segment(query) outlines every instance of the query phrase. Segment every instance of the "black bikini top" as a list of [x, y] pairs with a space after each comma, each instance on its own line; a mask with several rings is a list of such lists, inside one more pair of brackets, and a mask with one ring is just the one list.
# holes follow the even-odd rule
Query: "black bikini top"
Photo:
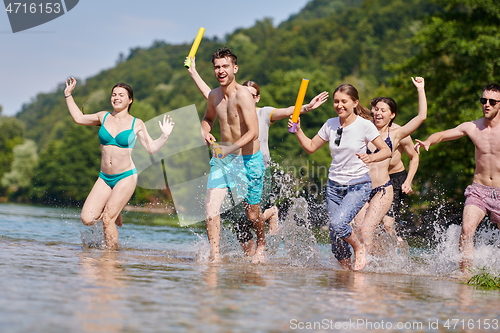
[[[388, 135], [386, 139], [384, 140], [386, 144], [387, 144], [391, 151], [392, 153], [393, 145], [392, 147], [392, 142], [391, 140], [389, 131], [388, 130]], [[369, 154], [380, 152], [379, 151], [378, 147], [375, 151], [372, 152], [367, 146], [366, 153]]]

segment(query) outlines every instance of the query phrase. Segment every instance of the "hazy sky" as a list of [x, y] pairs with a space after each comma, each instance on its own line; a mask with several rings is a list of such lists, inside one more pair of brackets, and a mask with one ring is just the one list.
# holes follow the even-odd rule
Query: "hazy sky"
[[39, 92], [51, 92], [70, 75], [85, 79], [115, 65], [120, 53], [128, 55], [130, 49], [136, 47], [148, 47], [156, 40], [161, 40], [172, 44], [191, 43], [200, 27], [205, 27], [205, 37], [222, 37], [240, 27], [250, 27], [258, 20], [269, 16], [277, 25], [302, 9], [310, 0], [253, 0], [249, 1], [237, 0], [102, 0], [81, 0], [72, 10], [52, 21], [25, 31], [13, 33], [6, 12], [0, 13], [0, 103], [3, 107], [3, 115], [13, 115], [20, 111], [22, 104], [30, 102]]

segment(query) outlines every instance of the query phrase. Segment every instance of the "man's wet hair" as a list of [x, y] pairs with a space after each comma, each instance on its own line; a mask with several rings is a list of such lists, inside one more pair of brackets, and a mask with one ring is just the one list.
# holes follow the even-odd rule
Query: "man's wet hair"
[[230, 58], [235, 66], [236, 64], [237, 66], [237, 56], [228, 48], [224, 48], [220, 49], [217, 49], [213, 55], [212, 56], [212, 63], [214, 64], [215, 59], [217, 59]]
[[499, 85], [495, 83], [491, 83], [487, 85], [483, 90], [484, 91], [491, 91], [500, 92], [500, 85]]

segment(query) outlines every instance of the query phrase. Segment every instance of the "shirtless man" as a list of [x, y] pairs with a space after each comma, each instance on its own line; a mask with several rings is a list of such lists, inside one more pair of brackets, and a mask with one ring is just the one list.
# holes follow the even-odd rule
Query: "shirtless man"
[[[260, 199], [262, 194], [264, 170], [264, 164], [262, 154], [259, 149], [257, 116], [255, 112], [255, 101], [249, 90], [236, 82], [235, 76], [238, 71], [237, 58], [229, 49], [218, 49], [212, 56], [215, 76], [221, 86], [209, 92], [207, 108], [202, 123], [202, 135], [208, 145], [215, 141], [215, 137], [210, 133], [214, 126], [215, 118], [219, 119], [221, 140], [222, 158], [213, 157], [211, 161], [211, 169], [208, 182], [205, 206], [207, 215], [206, 222], [208, 239], [210, 244], [210, 261], [216, 263], [221, 261], [220, 250], [220, 209], [228, 188], [238, 193], [244, 185], [246, 189], [244, 195], [246, 213], [256, 232], [257, 242], [252, 239], [242, 245], [244, 252], [249, 256], [253, 256], [252, 263], [263, 262], [265, 258], [265, 221], [261, 218]], [[242, 184], [237, 180], [238, 176], [246, 183]]]
[[[259, 141], [260, 149], [263, 155], [265, 168], [264, 177], [264, 186], [263, 195], [261, 199], [261, 207], [266, 205], [271, 206], [263, 211], [261, 216], [265, 221], [269, 221], [269, 235], [275, 235], [278, 231], [278, 209], [271, 201], [272, 181], [271, 160], [268, 143], [269, 132], [270, 126], [278, 120], [287, 118], [292, 115], [294, 109], [294, 105], [287, 108], [276, 108], [269, 106], [257, 108], [256, 109], [259, 126]], [[209, 85], [205, 82], [196, 69], [196, 59], [186, 57], [185, 63], [191, 59], [191, 66], [187, 69], [194, 82], [207, 101], [211, 89]], [[247, 219], [238, 214], [233, 223], [240, 243], [247, 243], [252, 237], [250, 230], [250, 224]], [[310, 103], [302, 106], [300, 110], [301, 114], [314, 110], [323, 104], [328, 99], [328, 92], [324, 91], [313, 98]], [[256, 82], [252, 81], [246, 81], [241, 84], [249, 90], [257, 104], [260, 100], [260, 88]], [[413, 143], [410, 139], [411, 148], [412, 152], [417, 155], [413, 148]]]
[[427, 151], [431, 145], [444, 141], [454, 140], [467, 135], [475, 145], [475, 157], [476, 167], [472, 185], [467, 187], [464, 194], [466, 198], [464, 207], [459, 249], [462, 255], [460, 266], [464, 273], [472, 264], [474, 245], [473, 241], [476, 229], [488, 212], [492, 223], [500, 223], [500, 151], [498, 147], [498, 141], [500, 137], [500, 84], [490, 84], [484, 88], [480, 100], [484, 117], [473, 121], [465, 122], [452, 129], [434, 133], [425, 141], [416, 140], [415, 148], [418, 153], [421, 146]]

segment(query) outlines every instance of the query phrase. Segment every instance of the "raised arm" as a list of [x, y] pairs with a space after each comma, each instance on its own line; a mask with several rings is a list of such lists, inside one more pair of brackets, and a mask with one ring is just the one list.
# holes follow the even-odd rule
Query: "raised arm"
[[159, 125], [162, 133], [158, 139], [154, 140], [151, 138], [143, 121], [137, 118], [137, 124], [138, 128], [137, 135], [141, 143], [148, 153], [153, 154], [160, 150], [160, 149], [164, 144], [167, 140], [171, 133], [175, 124], [170, 117], [165, 115], [163, 118], [163, 122], [159, 120]]
[[[191, 66], [187, 69], [193, 80], [200, 91], [204, 97], [208, 100], [209, 92], [210, 94], [211, 89], [201, 77], [197, 71], [196, 68], [195, 57], [194, 57], [192, 58], [191, 59]], [[186, 62], [188, 58], [186, 56]]]
[[408, 167], [407, 176], [402, 186], [402, 191], [407, 194], [414, 192], [413, 191], [411, 185], [419, 165], [419, 155], [414, 149], [413, 142], [410, 136], [409, 136], [404, 138], [404, 139], [400, 141], [400, 145], [403, 149], [403, 150], [408, 156], [410, 160]]
[[[319, 94], [312, 99], [309, 104], [302, 105], [300, 113], [302, 114], [313, 110], [317, 108], [323, 104], [327, 99], [329, 94], [326, 91]], [[287, 108], [283, 108], [275, 109], [272, 114], [271, 119], [272, 122], [282, 119], [286, 118], [293, 114], [295, 106], [291, 106]]]
[[72, 77], [65, 81], [66, 86], [64, 90], [64, 94], [67, 106], [70, 113], [75, 123], [88, 126], [93, 126], [100, 125], [101, 123], [98, 113], [86, 115], [80, 110], [73, 98], [72, 93], [76, 86], [77, 80]]
[[411, 134], [426, 120], [427, 116], [427, 103], [425, 91], [425, 83], [424, 78], [420, 77], [413, 78], [412, 76], [412, 81], [417, 89], [418, 97], [418, 114], [408, 122], [408, 123], [401, 127], [398, 133], [398, 136], [400, 140]]
[[476, 126], [471, 122], [467, 122], [459, 125], [455, 128], [435, 133], [431, 135], [424, 141], [416, 139], [416, 143], [414, 148], [418, 154], [420, 152], [419, 148], [423, 147], [427, 152], [431, 146], [443, 141], [449, 141], [457, 139], [467, 135], [467, 127], [472, 126]]
[[[295, 135], [303, 149], [309, 154], [311, 154], [318, 150], [320, 147], [324, 145], [327, 141], [323, 140], [319, 135], [314, 135], [313, 139], [309, 139], [301, 129], [300, 124], [300, 117], [296, 126], [296, 130]], [[293, 123], [290, 118], [288, 122], [288, 127], [291, 127]]]

